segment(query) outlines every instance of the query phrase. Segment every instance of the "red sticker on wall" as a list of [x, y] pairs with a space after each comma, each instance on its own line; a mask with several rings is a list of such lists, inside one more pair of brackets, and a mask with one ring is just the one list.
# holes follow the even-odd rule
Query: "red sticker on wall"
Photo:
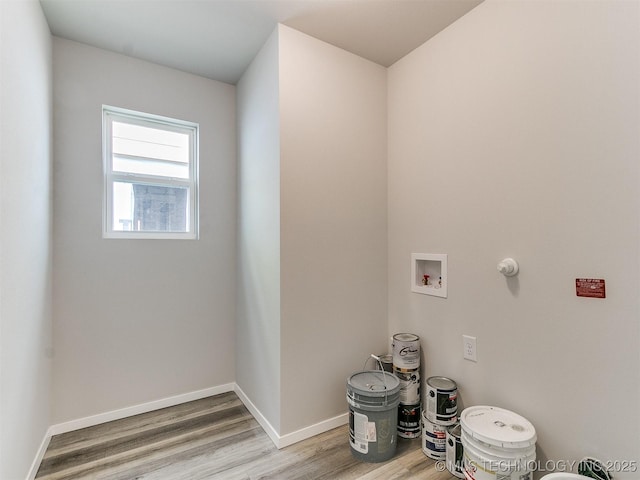
[[605, 279], [599, 279], [579, 278], [575, 280], [576, 284], [576, 295], [580, 297], [602, 298], [606, 298], [605, 285]]

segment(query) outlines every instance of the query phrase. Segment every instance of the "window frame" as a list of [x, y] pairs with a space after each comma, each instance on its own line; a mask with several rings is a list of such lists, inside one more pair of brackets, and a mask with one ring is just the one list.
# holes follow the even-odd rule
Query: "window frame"
[[[103, 214], [103, 238], [108, 239], [199, 239], [199, 202], [198, 185], [199, 141], [199, 124], [191, 122], [111, 106], [102, 105], [102, 127], [103, 176], [104, 182], [102, 216]], [[180, 133], [189, 134], [189, 179], [136, 173], [113, 172], [113, 154], [112, 125], [115, 120], [134, 125]], [[187, 232], [138, 231], [127, 231], [113, 230], [113, 191], [115, 182], [184, 188], [188, 188], [187, 203]]]

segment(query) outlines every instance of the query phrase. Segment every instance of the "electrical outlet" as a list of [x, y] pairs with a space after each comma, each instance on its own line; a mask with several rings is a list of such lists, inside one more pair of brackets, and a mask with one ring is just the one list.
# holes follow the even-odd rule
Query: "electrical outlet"
[[469, 336], [467, 335], [463, 335], [463, 358], [477, 363], [476, 337]]

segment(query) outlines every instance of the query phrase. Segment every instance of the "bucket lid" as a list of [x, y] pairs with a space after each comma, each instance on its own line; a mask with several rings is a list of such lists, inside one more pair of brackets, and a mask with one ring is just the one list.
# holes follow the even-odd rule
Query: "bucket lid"
[[379, 370], [373, 371], [364, 371], [353, 374], [347, 381], [348, 386], [358, 393], [374, 397], [380, 397], [397, 392], [400, 388], [400, 383], [398, 378], [390, 373]]
[[513, 412], [498, 407], [484, 406], [466, 407], [460, 416], [460, 423], [464, 432], [472, 438], [490, 445], [508, 448], [518, 448], [527, 447], [535, 444], [537, 438], [534, 426], [528, 420]]

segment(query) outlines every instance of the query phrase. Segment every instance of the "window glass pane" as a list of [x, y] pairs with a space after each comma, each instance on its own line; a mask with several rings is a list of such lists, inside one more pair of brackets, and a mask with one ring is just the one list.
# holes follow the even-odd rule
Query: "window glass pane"
[[132, 186], [130, 183], [114, 182], [113, 187], [113, 231], [131, 231], [133, 223], [133, 195]]
[[119, 154], [131, 156], [146, 157], [189, 164], [189, 135], [185, 133], [179, 133], [156, 128], [147, 127], [113, 121], [112, 126], [112, 132], [113, 142], [112, 151], [114, 155]]
[[189, 168], [188, 164], [138, 158], [122, 157], [114, 155], [112, 165], [113, 171], [126, 173], [141, 174], [187, 179], [189, 178]]
[[113, 231], [169, 232], [188, 232], [189, 224], [188, 204], [189, 188], [122, 182], [114, 182], [113, 187]]

